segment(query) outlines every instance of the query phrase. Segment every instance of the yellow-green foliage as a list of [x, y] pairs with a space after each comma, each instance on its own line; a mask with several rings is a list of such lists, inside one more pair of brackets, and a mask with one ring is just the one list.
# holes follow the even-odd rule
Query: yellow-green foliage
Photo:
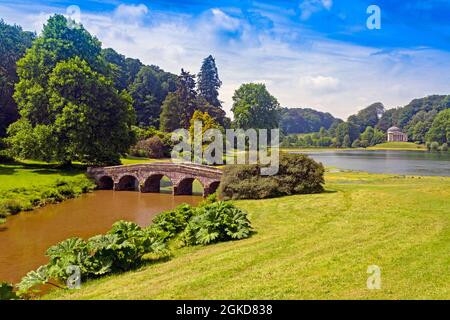
[[[248, 212], [256, 233], [248, 239], [236, 242], [228, 242], [205, 247], [189, 247], [175, 250], [173, 259], [167, 262], [149, 266], [138, 271], [83, 284], [81, 290], [55, 292], [45, 298], [70, 299], [303, 299], [448, 299], [450, 295], [449, 251], [450, 227], [450, 178], [432, 177], [410, 177], [337, 172], [326, 174], [326, 193], [310, 195], [299, 195], [267, 200], [235, 201], [237, 205]], [[367, 290], [368, 266], [376, 264], [381, 268], [382, 283], [381, 290]]]

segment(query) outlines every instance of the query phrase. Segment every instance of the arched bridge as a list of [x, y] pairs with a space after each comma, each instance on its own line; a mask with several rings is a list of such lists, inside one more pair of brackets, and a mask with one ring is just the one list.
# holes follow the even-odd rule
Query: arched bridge
[[198, 180], [203, 186], [203, 196], [207, 196], [215, 192], [219, 185], [222, 174], [221, 170], [201, 165], [166, 163], [150, 163], [148, 164], [129, 165], [93, 168], [88, 168], [87, 172], [89, 176], [95, 180], [99, 189], [120, 191], [125, 190], [131, 190], [143, 192], [160, 192], [160, 182], [163, 177], [169, 178], [172, 182], [174, 195], [192, 195], [192, 185], [194, 180]]

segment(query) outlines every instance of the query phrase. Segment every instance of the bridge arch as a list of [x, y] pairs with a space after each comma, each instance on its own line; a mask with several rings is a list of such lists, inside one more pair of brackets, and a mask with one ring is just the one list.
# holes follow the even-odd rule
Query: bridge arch
[[173, 184], [172, 180], [168, 175], [161, 173], [156, 173], [151, 175], [145, 180], [143, 185], [141, 189], [141, 192], [148, 193], [157, 193], [161, 192], [161, 186], [171, 186], [173, 189]]
[[139, 181], [137, 177], [131, 174], [127, 174], [120, 177], [118, 182], [116, 185], [115, 190], [120, 191], [139, 191]]
[[99, 179], [98, 178], [97, 183], [98, 189], [103, 190], [113, 190], [114, 186], [114, 181], [112, 177], [110, 176], [105, 176], [107, 175], [103, 176]]
[[220, 184], [220, 182], [219, 180], [209, 183], [204, 189], [203, 197], [204, 195], [205, 197], [215, 193], [217, 190]]
[[193, 185], [195, 181], [198, 181], [202, 188], [204, 194], [205, 187], [205, 183], [201, 181], [202, 180], [194, 177], [189, 176], [182, 178], [173, 188], [173, 194], [176, 195], [192, 195], [193, 193]]

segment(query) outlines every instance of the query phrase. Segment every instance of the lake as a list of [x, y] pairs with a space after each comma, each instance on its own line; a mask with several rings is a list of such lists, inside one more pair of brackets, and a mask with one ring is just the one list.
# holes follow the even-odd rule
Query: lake
[[381, 173], [411, 175], [436, 176], [450, 176], [450, 153], [415, 151], [355, 150], [330, 151], [326, 150], [325, 151], [309, 152], [290, 152], [293, 153], [305, 153], [317, 161], [322, 162], [324, 166], [357, 171], [363, 171], [373, 173]]

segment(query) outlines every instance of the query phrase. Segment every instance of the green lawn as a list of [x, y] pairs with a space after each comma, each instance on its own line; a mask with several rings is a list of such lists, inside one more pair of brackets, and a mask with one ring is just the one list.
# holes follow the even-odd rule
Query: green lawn
[[380, 144], [367, 148], [370, 150], [404, 150], [413, 151], [420, 150], [424, 151], [427, 150], [426, 146], [424, 145], [418, 145], [414, 143], [410, 142], [388, 142]]
[[84, 170], [80, 168], [76, 168], [69, 170], [65, 169], [63, 170], [59, 168], [54, 164], [48, 164], [32, 161], [25, 161], [12, 164], [0, 164], [0, 191], [10, 190], [14, 188], [21, 188], [38, 187], [52, 185], [59, 179], [71, 179], [76, 177], [83, 176]]
[[[337, 172], [326, 174], [326, 193], [315, 195], [301, 195], [276, 199], [253, 201], [237, 201], [237, 205], [247, 210], [257, 232], [250, 239], [202, 247], [176, 249], [170, 261], [148, 266], [136, 271], [83, 284], [82, 290], [70, 291], [56, 291], [43, 298], [66, 299], [380, 299], [450, 299], [450, 178], [436, 177], [410, 177]], [[382, 290], [368, 290], [366, 286], [368, 265], [377, 265], [381, 268]]]

